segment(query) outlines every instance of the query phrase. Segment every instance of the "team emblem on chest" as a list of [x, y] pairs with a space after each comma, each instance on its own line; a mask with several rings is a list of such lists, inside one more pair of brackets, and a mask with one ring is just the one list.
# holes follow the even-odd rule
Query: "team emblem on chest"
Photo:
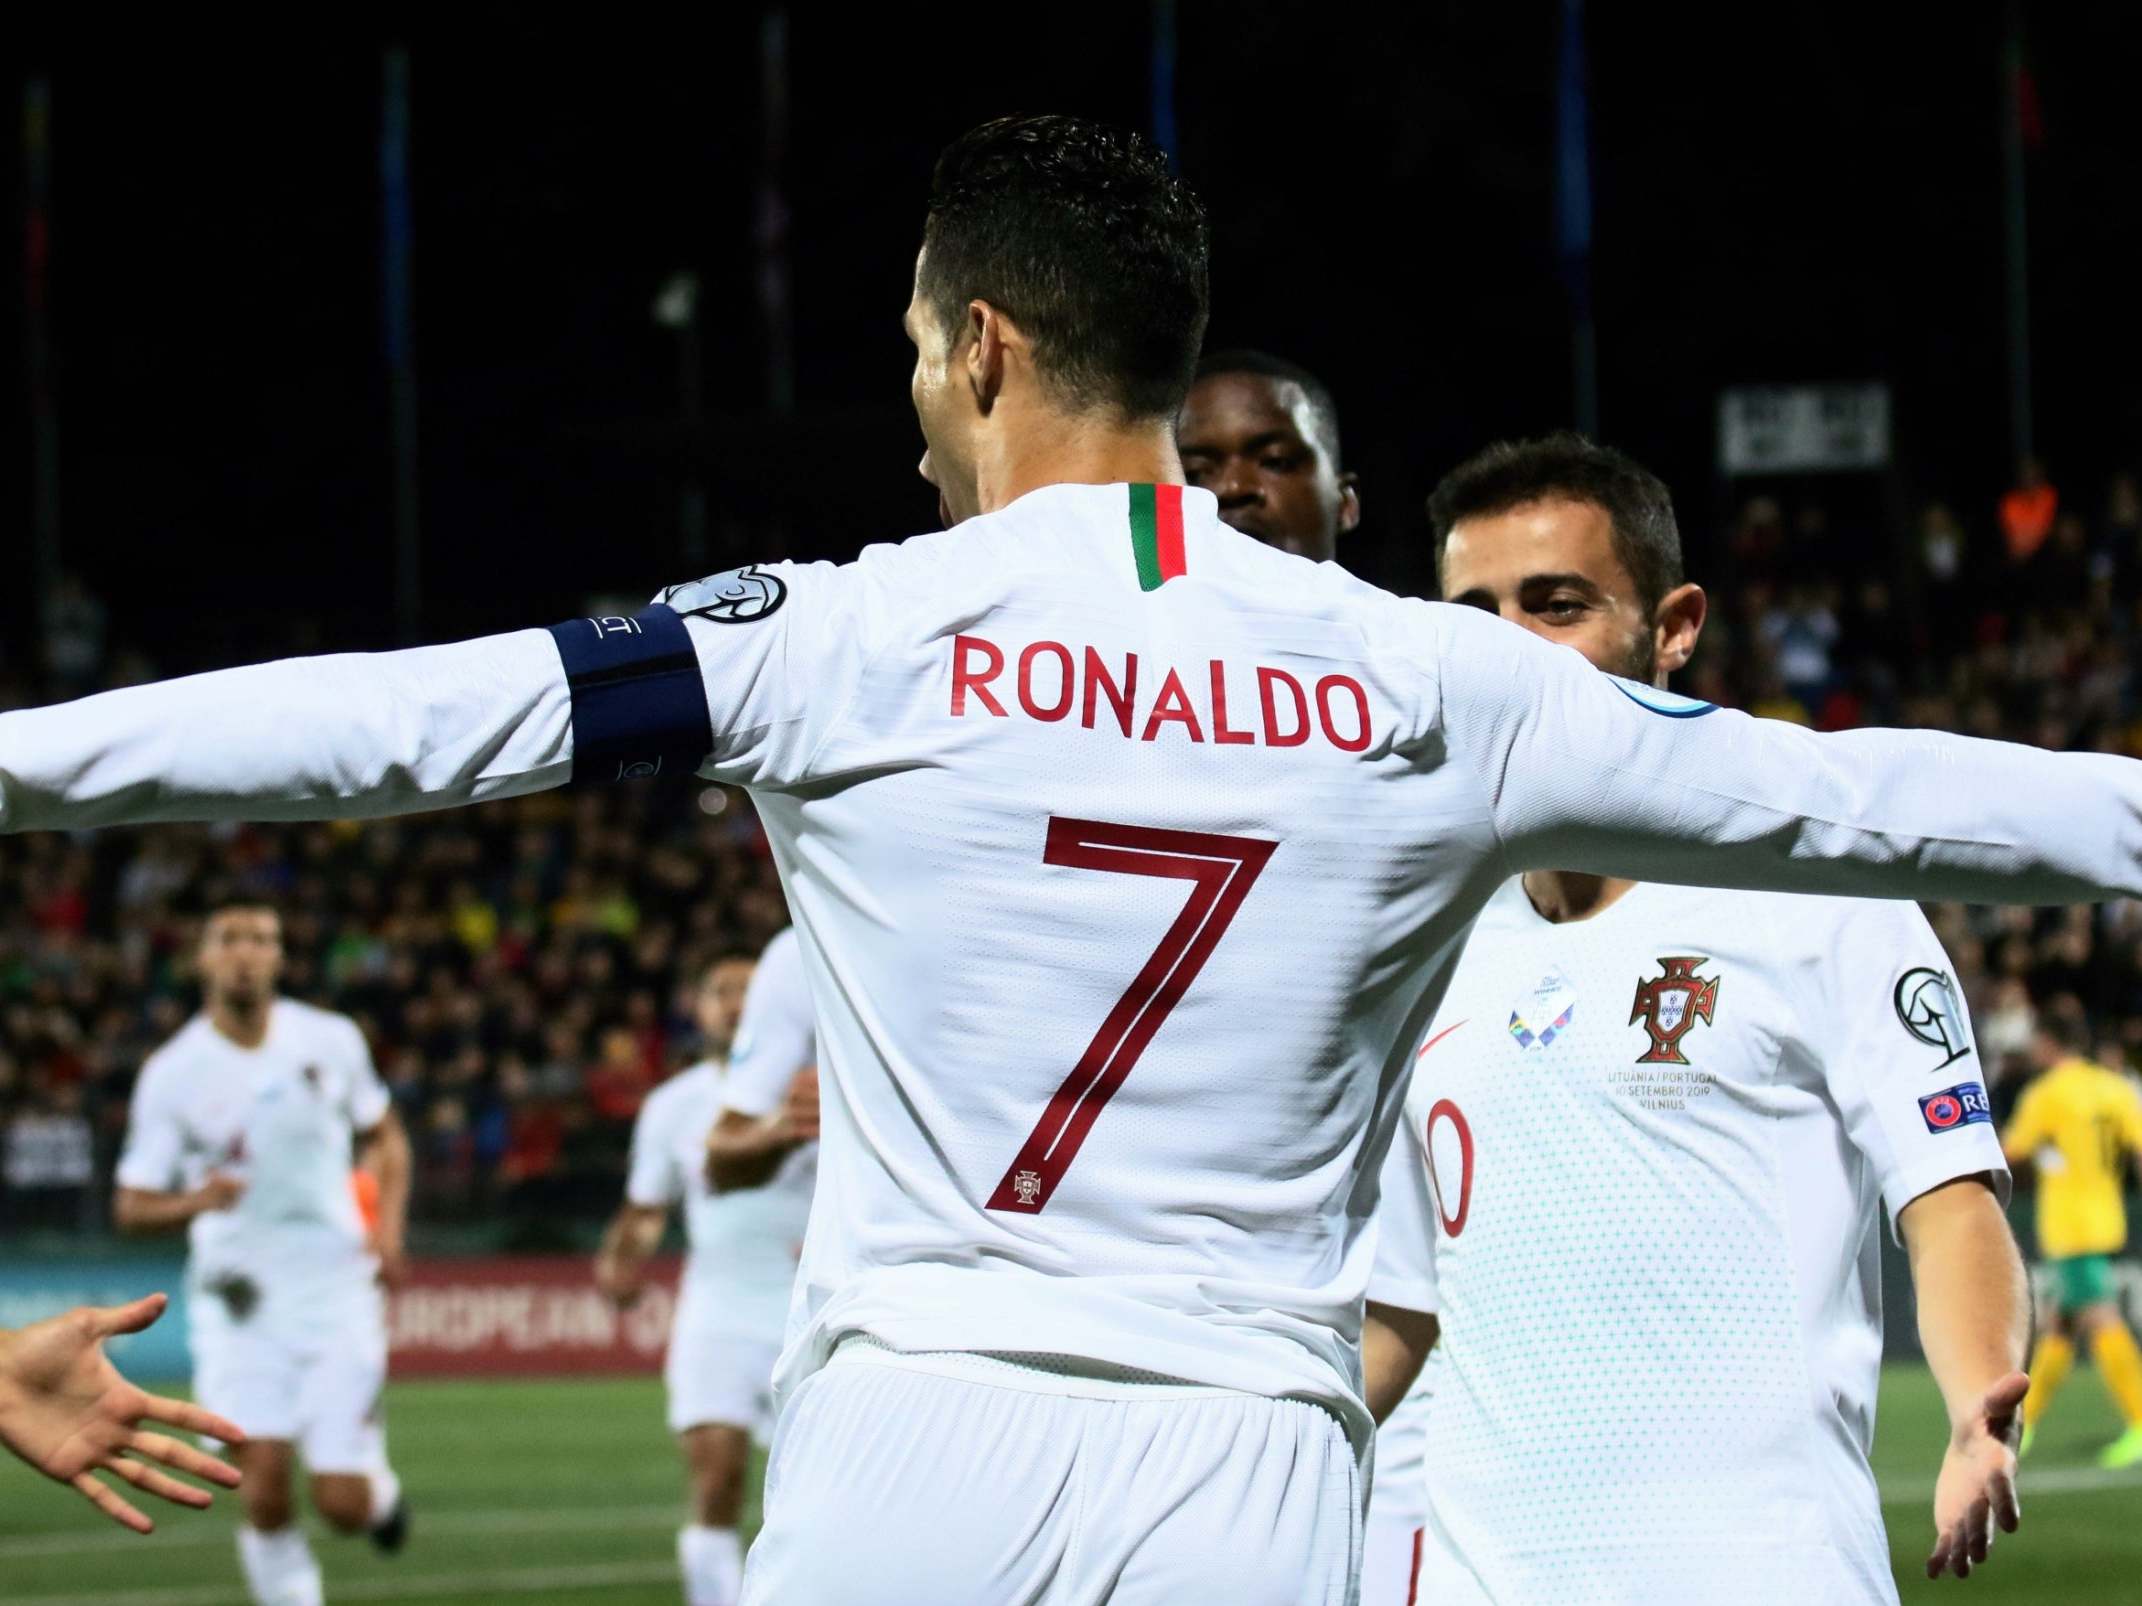
[[1536, 986], [1526, 990], [1514, 1004], [1509, 1017], [1508, 1030], [1521, 1049], [1549, 1047], [1570, 1025], [1576, 1000], [1573, 988], [1561, 973], [1552, 971], [1541, 978]]
[[1696, 968], [1709, 962], [1706, 957], [1662, 956], [1663, 975], [1638, 982], [1629, 1024], [1642, 1023], [1652, 1043], [1636, 1064], [1690, 1064], [1680, 1047], [1681, 1041], [1699, 1020], [1710, 1024], [1718, 995], [1719, 979], [1696, 976]]

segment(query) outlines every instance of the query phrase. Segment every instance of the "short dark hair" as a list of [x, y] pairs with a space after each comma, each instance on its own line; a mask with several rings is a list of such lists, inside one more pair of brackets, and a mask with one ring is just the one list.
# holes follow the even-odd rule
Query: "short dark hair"
[[1427, 501], [1439, 577], [1450, 532], [1460, 520], [1496, 515], [1538, 500], [1557, 498], [1593, 505], [1608, 514], [1615, 554], [1631, 578], [1647, 615], [1684, 578], [1682, 550], [1669, 490], [1663, 481], [1627, 456], [1570, 431], [1537, 439], [1497, 442], [1446, 474]]
[[1041, 377], [1063, 400], [1078, 408], [1112, 407], [1127, 419], [1173, 418], [1188, 393], [1208, 311], [1208, 234], [1203, 204], [1168, 170], [1165, 155], [1138, 134], [1071, 117], [1051, 115], [998, 119], [979, 126], [945, 148], [934, 171], [918, 290], [947, 333], [957, 329], [971, 300], [982, 299], [1014, 318], [1031, 339]]
[[1338, 411], [1333, 393], [1320, 377], [1304, 367], [1285, 358], [1253, 348], [1232, 348], [1208, 354], [1197, 363], [1196, 380], [1227, 374], [1245, 374], [1294, 383], [1302, 389], [1311, 406], [1320, 442], [1335, 469], [1340, 466], [1340, 432]]

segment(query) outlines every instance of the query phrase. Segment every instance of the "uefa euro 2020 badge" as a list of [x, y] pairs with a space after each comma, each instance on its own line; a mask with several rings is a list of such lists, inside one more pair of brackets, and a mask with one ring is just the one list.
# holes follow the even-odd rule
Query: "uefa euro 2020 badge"
[[1574, 990], [1560, 972], [1550, 971], [1532, 988], [1523, 993], [1512, 1008], [1507, 1028], [1521, 1049], [1546, 1048], [1568, 1029], [1572, 1019], [1576, 1000]]
[[1652, 1045], [1635, 1063], [1686, 1065], [1690, 1063], [1679, 1044], [1699, 1020], [1710, 1024], [1716, 1004], [1720, 978], [1706, 978], [1696, 975], [1697, 968], [1710, 962], [1706, 957], [1662, 956], [1663, 975], [1638, 981], [1629, 1024], [1643, 1023]]

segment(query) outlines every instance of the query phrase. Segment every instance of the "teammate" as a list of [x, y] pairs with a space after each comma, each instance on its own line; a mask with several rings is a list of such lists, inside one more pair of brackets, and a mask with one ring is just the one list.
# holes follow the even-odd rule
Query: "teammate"
[[[1419, 1052], [1402, 1136], [1387, 1170], [1375, 1300], [1437, 1312], [1444, 1356], [1427, 1422], [1421, 1601], [1468, 1602], [1895, 1601], [1879, 1495], [1868, 1463], [1881, 1355], [1878, 1233], [1892, 1221], [1912, 1258], [1922, 1340], [1955, 1429], [1937, 1484], [1931, 1576], [1984, 1561], [1991, 1519], [2016, 1527], [2010, 1425], [2023, 1394], [2028, 1285], [2002, 1210], [2008, 1183], [1966, 1014], [1933, 931], [1914, 904], [1659, 887], [1590, 873], [1536, 870], [1505, 883], [1488, 903]], [[1667, 487], [1622, 455], [1567, 435], [1493, 447], [1449, 474], [1429, 502], [1444, 595], [1583, 653], [1628, 698], [1695, 725], [1723, 717], [1657, 688], [1690, 659], [1706, 615], [1704, 592], [1686, 581]], [[1713, 769], [1697, 785], [1739, 791], [1742, 777]], [[1401, 1606], [1411, 1595], [1393, 1590], [1363, 1606]], [[1370, 1375], [1372, 1403], [1389, 1398], [1390, 1380]]]
[[635, 1303], [644, 1289], [646, 1261], [659, 1244], [671, 1209], [683, 1203], [689, 1249], [665, 1366], [669, 1428], [677, 1435], [690, 1476], [692, 1521], [679, 1534], [678, 1553], [687, 1606], [734, 1606], [741, 1586], [742, 1551], [738, 1530], [751, 1439], [768, 1436], [768, 1396], [809, 1201], [807, 1173], [777, 1193], [744, 1202], [713, 1196], [703, 1174], [704, 1146], [754, 967], [750, 958], [731, 954], [709, 964], [696, 991], [694, 1010], [708, 1057], [657, 1088], [643, 1105], [634, 1132], [626, 1199], [605, 1234], [594, 1272], [600, 1288], [622, 1308]]
[[[2142, 765], [1915, 731], [1823, 735], [1722, 710], [1694, 719], [1479, 611], [1402, 599], [1240, 536], [1182, 478], [1173, 436], [1205, 322], [1207, 237], [1200, 205], [1142, 139], [1067, 117], [986, 123], [940, 158], [905, 326], [917, 349], [911, 387], [947, 529], [836, 564], [755, 566], [669, 589], [644, 611], [391, 654], [282, 661], [0, 715], [0, 830], [53, 829], [181, 817], [381, 815], [586, 782], [692, 771], [752, 790], [788, 893], [818, 1021], [820, 1173], [781, 1367], [765, 1526], [747, 1564], [746, 1601], [964, 1603], [1228, 1600], [1243, 1606], [1318, 1606], [1354, 1592], [1361, 1472], [1372, 1442], [1357, 1353], [1378, 1177], [1418, 1042], [1475, 916], [1507, 875], [1542, 866], [1798, 890], [2040, 903], [2142, 893]], [[737, 1068], [714, 1136], [782, 1117], [789, 1079]]]
[[2142, 1151], [2142, 1101], [2132, 1080], [2089, 1059], [2088, 1021], [2071, 997], [2039, 1011], [2031, 1051], [2040, 1072], [2023, 1092], [2001, 1141], [2011, 1164], [2032, 1166], [2037, 1178], [2037, 1230], [2040, 1254], [2049, 1262], [2055, 1281], [2053, 1297], [2042, 1310], [2023, 1415], [2026, 1453], [2048, 1405], [2073, 1368], [2078, 1338], [2086, 1344], [2127, 1428], [2100, 1456], [2101, 1465], [2112, 1469], [2142, 1464], [2142, 1351], [2119, 1311], [2110, 1276], [2112, 1258], [2124, 1251], [2127, 1235], [2123, 1191], [2124, 1161]]
[[[1213, 492], [1223, 522], [1274, 547], [1321, 562], [1335, 559], [1340, 537], [1358, 526], [1361, 510], [1358, 476], [1343, 469], [1338, 409], [1330, 389], [1315, 374], [1283, 357], [1239, 348], [1205, 356], [1178, 421], [1177, 437], [1187, 483]], [[1422, 1442], [1431, 1379], [1425, 1366], [1414, 1386], [1377, 1429], [1373, 1477], [1366, 1504], [1361, 1587], [1363, 1601], [1405, 1601], [1419, 1554], [1418, 1532], [1426, 1516]], [[1383, 1307], [1370, 1335], [1393, 1338], [1413, 1358], [1434, 1342], [1433, 1317], [1422, 1323], [1400, 1307]]]
[[142, 1421], [157, 1421], [236, 1444], [245, 1438], [238, 1426], [195, 1404], [146, 1394], [126, 1381], [103, 1353], [103, 1339], [144, 1330], [162, 1315], [168, 1300], [159, 1292], [122, 1307], [80, 1307], [15, 1331], [0, 1330], [0, 1444], [43, 1475], [73, 1488], [118, 1524], [144, 1534], [154, 1531], [151, 1519], [92, 1473], [105, 1471], [146, 1492], [185, 1507], [206, 1508], [213, 1497], [146, 1464], [155, 1461], [232, 1488], [240, 1482], [238, 1469], [164, 1434], [140, 1429]]
[[[116, 1178], [115, 1221], [122, 1231], [189, 1230], [189, 1336], [199, 1400], [245, 1430], [233, 1453], [244, 1475], [238, 1547], [248, 1587], [258, 1606], [318, 1606], [322, 1576], [294, 1512], [295, 1462], [303, 1457], [314, 1509], [341, 1534], [365, 1532], [382, 1551], [398, 1552], [407, 1537], [408, 1508], [387, 1458], [380, 1408], [388, 1358], [380, 1282], [400, 1275], [409, 1175], [408, 1143], [355, 1022], [275, 993], [283, 957], [279, 916], [266, 906], [232, 903], [209, 914], [198, 952], [204, 1008], [145, 1063], [137, 1085]], [[353, 1144], [379, 1182], [377, 1234], [367, 1237], [351, 1182]]]
[[1322, 562], [1335, 559], [1340, 537], [1357, 527], [1361, 515], [1357, 475], [1343, 469], [1337, 408], [1330, 389], [1313, 373], [1285, 359], [1257, 350], [1231, 349], [1204, 357], [1178, 422], [1177, 439], [1186, 483], [1213, 492], [1220, 518], [1230, 526], [1280, 549]]

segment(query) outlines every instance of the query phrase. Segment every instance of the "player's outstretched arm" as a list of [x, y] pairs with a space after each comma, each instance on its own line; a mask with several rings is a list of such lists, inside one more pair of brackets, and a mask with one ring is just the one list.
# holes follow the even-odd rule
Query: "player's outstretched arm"
[[70, 1485], [115, 1522], [143, 1534], [154, 1530], [149, 1518], [93, 1474], [106, 1471], [147, 1493], [192, 1508], [208, 1507], [212, 1495], [156, 1470], [155, 1462], [229, 1488], [240, 1483], [239, 1470], [167, 1435], [139, 1429], [143, 1421], [155, 1421], [234, 1444], [245, 1438], [235, 1425], [193, 1404], [149, 1395], [126, 1381], [103, 1353], [104, 1338], [145, 1329], [165, 1311], [166, 1296], [154, 1294], [123, 1307], [96, 1309], [84, 1307], [0, 1336], [0, 1443], [48, 1478]]
[[1951, 1571], [1960, 1579], [1986, 1561], [1997, 1529], [2014, 1533], [2020, 1524], [2015, 1445], [2028, 1378], [2021, 1368], [2028, 1336], [2030, 1303], [2027, 1274], [1998, 1198], [1983, 1182], [1967, 1177], [1930, 1191], [1906, 1206], [1898, 1220], [1912, 1265], [1922, 1345], [1948, 1408], [1953, 1431], [1937, 1481], [1934, 1508], [1935, 1542], [1925, 1565], [1930, 1579]]
[[1479, 776], [1496, 837], [1512, 870], [1563, 869], [1674, 883], [1847, 895], [2030, 904], [2085, 901], [2142, 893], [2142, 763], [2109, 755], [2061, 753], [1928, 731], [1868, 730], [1826, 734], [1682, 699], [1600, 673], [1578, 656], [1476, 610], [1415, 604], [1433, 611], [1442, 649], [1439, 671], [1442, 732], [1449, 756]]

